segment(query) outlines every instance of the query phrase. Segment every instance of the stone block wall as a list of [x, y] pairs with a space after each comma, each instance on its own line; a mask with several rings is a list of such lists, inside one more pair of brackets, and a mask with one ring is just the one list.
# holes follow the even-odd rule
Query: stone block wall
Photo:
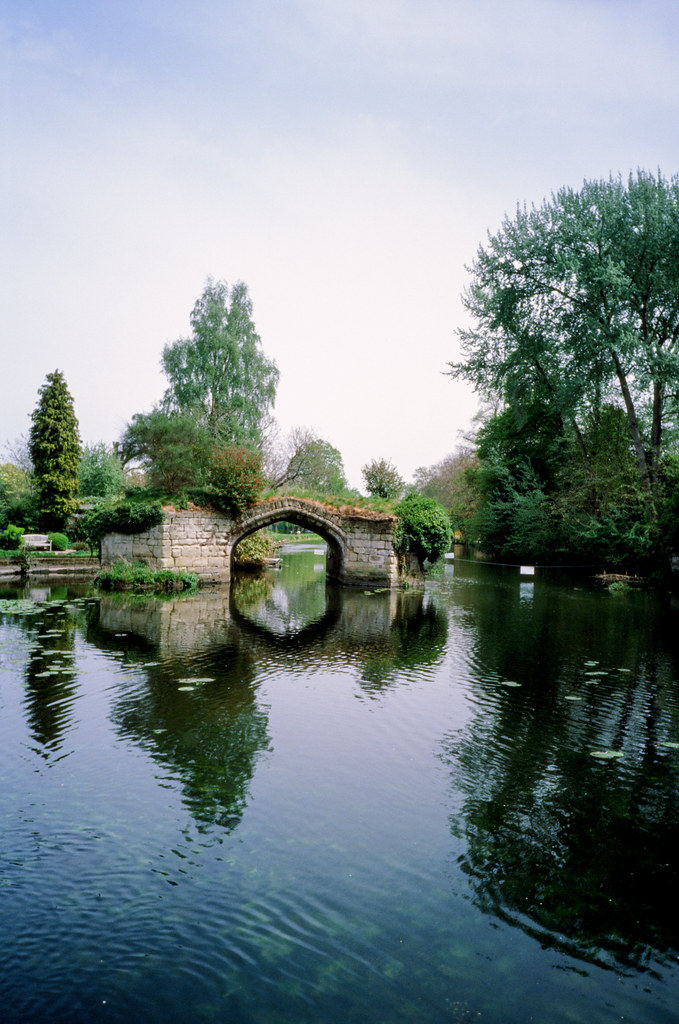
[[[317, 532], [327, 540], [329, 548], [327, 563], [328, 575], [343, 583], [365, 586], [395, 586], [404, 581], [404, 560], [394, 551], [393, 536], [396, 520], [393, 516], [364, 517], [353, 511], [346, 514], [300, 498], [278, 498], [261, 502], [235, 519], [223, 514], [202, 509], [167, 510], [163, 524], [137, 535], [110, 534], [102, 541], [102, 564], [107, 565], [117, 560], [141, 561], [153, 568], [192, 571], [205, 581], [229, 581], [232, 550], [239, 540], [255, 530], [280, 520], [288, 520]], [[407, 575], [411, 583], [416, 582], [414, 566], [409, 565]]]

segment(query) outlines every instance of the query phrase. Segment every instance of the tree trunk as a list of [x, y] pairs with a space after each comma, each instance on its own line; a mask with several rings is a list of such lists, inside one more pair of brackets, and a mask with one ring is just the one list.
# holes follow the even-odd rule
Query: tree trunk
[[653, 387], [652, 427], [651, 432], [651, 482], [655, 493], [657, 493], [659, 482], [662, 433], [662, 416], [664, 396], [662, 383], [655, 381]]
[[657, 511], [655, 505], [646, 455], [638, 424], [635, 408], [620, 358], [616, 350], [612, 348], [611, 353], [627, 410], [628, 424], [635, 452], [638, 467], [640, 482], [650, 520], [654, 522], [657, 518]]

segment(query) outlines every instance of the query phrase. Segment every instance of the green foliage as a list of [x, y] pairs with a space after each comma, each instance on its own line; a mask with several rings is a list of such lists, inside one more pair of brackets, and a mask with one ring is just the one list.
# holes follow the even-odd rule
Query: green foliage
[[39, 527], [40, 517], [37, 496], [34, 491], [31, 473], [12, 462], [0, 465], [0, 529], [5, 528], [9, 523], [16, 522], [22, 523], [28, 532], [36, 532]]
[[24, 528], [19, 527], [9, 524], [0, 534], [0, 549], [7, 551], [14, 552], [19, 550], [23, 543]]
[[32, 492], [32, 483], [30, 475], [26, 470], [8, 461], [8, 463], [0, 464], [0, 502], [4, 503], [19, 500]]
[[472, 520], [472, 526], [482, 550], [507, 560], [541, 561], [549, 554], [556, 557], [561, 545], [560, 534], [551, 503], [537, 475], [527, 462], [513, 475], [504, 465], [484, 466], [479, 475], [478, 482], [481, 493], [486, 491]]
[[132, 534], [141, 533], [163, 522], [165, 513], [158, 502], [135, 502], [127, 501], [111, 506], [101, 506], [82, 515], [76, 522], [77, 539], [85, 539], [93, 550], [100, 551], [102, 538], [111, 533]]
[[29, 444], [39, 496], [41, 514], [46, 524], [59, 527], [77, 510], [78, 472], [81, 454], [78, 426], [73, 407], [73, 401], [62, 374], [58, 370], [46, 376], [47, 383], [39, 389], [40, 400], [33, 413]]
[[[540, 207], [519, 208], [477, 252], [464, 302], [473, 319], [473, 327], [460, 331], [464, 360], [451, 366], [451, 375], [469, 380], [482, 395], [501, 401], [504, 409], [479, 431], [479, 460], [494, 471], [503, 466], [512, 478], [512, 487], [485, 492], [486, 507], [478, 511], [483, 534], [500, 537], [502, 529], [486, 529], [489, 516], [505, 520], [505, 546], [521, 532], [511, 522], [530, 503], [537, 530], [550, 516], [556, 530], [551, 548], [579, 544], [592, 554], [649, 557], [649, 550], [661, 559], [674, 532], [671, 512], [673, 488], [665, 469], [676, 448], [676, 395], [679, 389], [679, 176], [669, 180], [640, 171], [627, 180], [586, 181], [579, 191], [563, 188]], [[521, 464], [534, 472], [541, 495], [521, 482]]]
[[373, 460], [362, 467], [362, 473], [368, 493], [373, 496], [388, 499], [398, 498], [403, 492], [405, 485], [395, 466], [388, 460], [382, 458]]
[[608, 592], [615, 596], [619, 596], [628, 592], [629, 588], [628, 584], [625, 581], [617, 580], [612, 582], [608, 586]]
[[149, 485], [170, 494], [176, 494], [188, 488], [202, 486], [205, 482], [211, 444], [208, 432], [195, 421], [191, 416], [155, 410], [148, 414], [136, 414], [128, 425], [120, 441], [120, 449], [122, 466], [134, 463], [142, 465]]
[[246, 537], [237, 544], [234, 555], [234, 562], [238, 565], [262, 565], [267, 559], [272, 557], [275, 547], [273, 540], [265, 530], [260, 530]]
[[154, 570], [142, 563], [129, 563], [120, 561], [98, 574], [94, 582], [104, 590], [113, 590], [130, 589], [135, 591], [146, 590], [151, 590], [163, 592], [189, 590], [195, 590], [198, 584], [198, 579], [195, 574], [182, 571], [176, 572], [167, 569], [159, 570]]
[[258, 445], [261, 440], [262, 421], [274, 403], [279, 373], [274, 363], [265, 358], [252, 318], [252, 304], [245, 284], [241, 281], [230, 287], [225, 282], [208, 279], [202, 294], [194, 306], [191, 316], [192, 336], [187, 339], [180, 339], [165, 347], [162, 358], [163, 367], [170, 384], [163, 398], [163, 410], [188, 415], [208, 431], [213, 440], [232, 445]]
[[464, 300], [478, 326], [461, 332], [465, 361], [451, 366], [452, 375], [466, 377], [483, 393], [501, 397], [510, 406], [540, 399], [546, 403], [576, 444], [586, 472], [590, 472], [590, 453], [583, 434], [583, 415], [607, 402], [620, 407], [624, 412], [639, 488], [644, 495], [647, 518], [656, 518], [664, 435], [679, 382], [679, 176], [668, 181], [640, 171], [625, 183], [620, 179], [586, 182], [579, 192], [564, 188], [539, 208], [520, 208], [478, 252], [472, 268], [473, 282]]
[[444, 507], [433, 499], [411, 493], [397, 505], [397, 513], [399, 520], [395, 538], [397, 550], [415, 553], [420, 561], [436, 562], [438, 558], [450, 549], [452, 534], [449, 517]]
[[292, 485], [303, 489], [323, 493], [338, 493], [344, 491], [347, 486], [341, 453], [329, 443], [312, 435], [307, 435], [296, 448], [290, 458], [284, 474], [277, 483], [278, 487]]
[[261, 453], [243, 446], [226, 445], [220, 448], [213, 448], [209, 476], [210, 482], [214, 490], [214, 500], [216, 505], [224, 511], [233, 514], [240, 513], [260, 496], [264, 485]]
[[51, 542], [53, 552], [54, 551], [63, 551], [68, 550], [71, 546], [68, 536], [59, 532], [48, 532], [48, 537]]
[[111, 498], [120, 494], [124, 491], [126, 484], [125, 474], [119, 458], [114, 450], [102, 442], [84, 446], [78, 473], [79, 492], [81, 496]]
[[460, 539], [467, 541], [473, 540], [470, 524], [477, 510], [478, 502], [478, 492], [474, 484], [474, 476], [478, 466], [478, 456], [470, 450], [462, 449], [448, 455], [438, 463], [428, 467], [419, 467], [414, 473], [414, 486], [417, 492], [436, 500], [448, 510], [452, 528]]

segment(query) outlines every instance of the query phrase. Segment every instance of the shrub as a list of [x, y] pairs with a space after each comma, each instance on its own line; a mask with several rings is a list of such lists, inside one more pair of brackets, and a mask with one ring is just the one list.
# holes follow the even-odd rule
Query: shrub
[[400, 501], [396, 511], [399, 519], [395, 537], [395, 545], [398, 551], [415, 553], [420, 561], [434, 562], [450, 548], [452, 535], [449, 517], [446, 509], [433, 499], [413, 494]]
[[57, 551], [64, 551], [70, 548], [69, 538], [65, 534], [56, 532], [48, 532], [48, 537], [51, 542], [52, 550]]
[[13, 552], [18, 550], [22, 546], [23, 540], [24, 529], [10, 524], [0, 534], [0, 549]]
[[262, 453], [240, 446], [225, 446], [213, 449], [209, 477], [215, 493], [214, 498], [215, 502], [223, 511], [233, 514], [238, 514], [257, 499], [261, 493], [264, 485], [264, 478], [262, 472]]
[[122, 493], [126, 484], [125, 474], [119, 458], [114, 450], [102, 442], [85, 446], [81, 457], [78, 474], [79, 490], [81, 496], [111, 497]]
[[263, 529], [248, 536], [237, 544], [234, 556], [234, 562], [239, 565], [261, 565], [272, 556], [274, 549], [274, 543], [272, 539]]
[[108, 569], [101, 571], [94, 582], [104, 590], [130, 590], [178, 591], [195, 589], [199, 580], [195, 574], [183, 571], [177, 572], [166, 569], [156, 571], [140, 562], [129, 563], [121, 561], [115, 563]]
[[369, 495], [389, 499], [398, 497], [403, 493], [405, 485], [396, 468], [390, 461], [383, 458], [373, 460], [362, 467], [362, 473]]
[[110, 533], [134, 534], [143, 532], [163, 522], [164, 513], [160, 504], [156, 502], [144, 503], [127, 501], [111, 506], [103, 506], [86, 513], [79, 520], [76, 527], [78, 538], [86, 540], [92, 549], [100, 551], [102, 538]]

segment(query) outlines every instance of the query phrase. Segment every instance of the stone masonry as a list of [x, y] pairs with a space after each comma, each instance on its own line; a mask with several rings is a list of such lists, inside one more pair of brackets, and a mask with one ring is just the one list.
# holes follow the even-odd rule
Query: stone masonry
[[205, 581], [228, 581], [231, 576], [232, 553], [238, 542], [255, 531], [279, 521], [287, 521], [316, 532], [327, 542], [327, 575], [341, 583], [375, 587], [395, 587], [407, 580], [414, 583], [421, 582], [421, 571], [415, 559], [397, 554], [392, 543], [397, 517], [346, 508], [334, 509], [313, 501], [291, 497], [280, 497], [259, 502], [237, 517], [195, 507], [179, 510], [166, 507], [164, 523], [137, 535], [109, 534], [102, 541], [102, 564], [107, 565], [117, 560], [141, 561], [153, 568], [192, 571]]

